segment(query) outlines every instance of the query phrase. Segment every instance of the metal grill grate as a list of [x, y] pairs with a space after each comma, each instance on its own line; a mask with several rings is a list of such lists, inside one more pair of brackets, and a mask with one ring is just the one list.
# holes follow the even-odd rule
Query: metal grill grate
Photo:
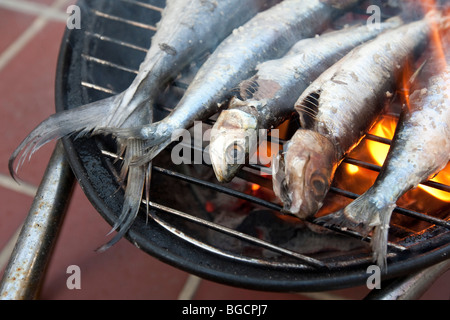
[[[170, 263], [214, 280], [250, 287], [278, 290], [334, 288], [356, 284], [364, 279], [366, 266], [371, 263], [371, 253], [366, 249], [362, 249], [321, 254], [303, 254], [212, 221], [203, 213], [198, 215], [174, 207], [161, 200], [154, 182], [150, 206], [150, 218], [163, 229], [157, 229], [143, 219], [137, 220], [129, 237], [136, 245]], [[86, 102], [106, 97], [124, 90], [133, 79], [144, 57], [165, 1], [146, 1], [122, 0], [112, 5], [103, 1], [81, 1], [85, 26], [82, 30], [69, 33], [60, 58], [57, 88], [59, 92], [59, 108], [71, 108]], [[105, 138], [75, 140], [65, 139], [64, 143], [77, 178], [93, 204], [111, 224], [118, 213], [122, 196], [115, 192], [119, 185], [117, 180], [120, 164], [116, 154], [115, 143]], [[386, 276], [393, 276], [434, 263], [445, 258], [449, 250], [450, 205], [443, 205], [438, 216], [434, 216], [405, 208], [397, 207], [394, 212], [428, 224], [419, 232], [412, 232], [406, 228], [400, 232], [401, 236], [389, 243], [390, 273]], [[231, 184], [226, 185], [185, 172], [180, 172], [183, 166], [174, 167], [159, 162], [156, 158], [152, 174], [174, 184], [185, 183], [194, 194], [212, 193], [226, 196], [230, 199], [241, 199], [252, 206], [278, 212], [282, 209], [279, 204], [236, 188]], [[146, 250], [146, 245], [148, 233], [167, 232], [181, 240], [181, 251], [169, 256], [153, 248]], [[158, 105], [159, 117], [166, 115], [186, 88], [188, 75], [188, 70], [174, 81]], [[212, 232], [250, 244], [256, 253], [236, 252], [207, 242], [201, 234]], [[268, 190], [272, 189], [270, 180], [261, 176], [257, 172], [268, 172], [268, 168], [260, 165], [247, 165], [238, 173], [238, 180], [247, 183], [257, 184]], [[184, 257], [192, 247], [184, 243], [189, 243], [217, 259], [204, 264], [195, 257]], [[366, 243], [369, 239], [355, 232], [332, 226], [332, 232]], [[343, 197], [349, 201], [356, 198], [357, 194], [332, 185], [330, 196]], [[347, 158], [344, 162], [375, 172], [380, 171], [378, 166], [353, 158]], [[429, 186], [450, 192], [450, 186], [428, 181]], [[219, 265], [235, 263], [239, 266], [235, 275], [227, 276], [234, 269]], [[367, 139], [389, 144], [389, 140], [368, 134]], [[263, 250], [268, 250], [276, 255], [269, 258], [257, 256]], [[293, 270], [307, 271], [305, 275], [285, 275]], [[189, 200], [190, 195], [184, 200], [204, 206], [205, 200]], [[253, 278], [249, 276], [245, 279], [246, 272], [253, 272], [258, 269]], [[211, 126], [214, 122], [213, 117], [204, 124]], [[345, 283], [338, 283], [343, 275], [347, 278]], [[167, 252], [169, 244], [159, 244]], [[336, 279], [332, 284], [326, 279], [331, 276]], [[211, 166], [198, 165], [211, 171]], [[140, 216], [146, 215], [144, 207]], [[268, 269], [261, 271], [262, 266]]]

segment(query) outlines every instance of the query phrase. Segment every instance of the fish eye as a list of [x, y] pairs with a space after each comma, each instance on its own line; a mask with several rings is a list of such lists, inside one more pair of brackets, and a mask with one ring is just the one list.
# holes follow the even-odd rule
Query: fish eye
[[324, 195], [327, 190], [328, 185], [327, 180], [322, 174], [313, 174], [311, 181], [311, 184], [313, 192], [315, 197], [319, 199]]
[[230, 164], [239, 164], [243, 163], [244, 155], [244, 148], [240, 145], [236, 143], [233, 143], [227, 147], [226, 152], [227, 162]]

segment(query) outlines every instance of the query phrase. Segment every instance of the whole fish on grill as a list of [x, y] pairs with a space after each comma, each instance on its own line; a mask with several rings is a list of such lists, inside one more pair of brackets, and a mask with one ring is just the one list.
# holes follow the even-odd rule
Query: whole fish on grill
[[280, 0], [226, 0], [222, 1], [204, 0], [168, 0], [164, 9], [156, 31], [152, 38], [151, 46], [144, 60], [140, 66], [138, 74], [128, 89], [121, 93], [80, 107], [55, 114], [45, 120], [27, 136], [13, 153], [9, 161], [10, 172], [14, 176], [15, 172], [13, 165], [17, 156], [22, 152], [18, 165], [22, 164], [28, 154], [32, 154], [43, 145], [52, 140], [78, 132], [80, 136], [95, 131], [96, 128], [109, 126], [114, 127], [134, 125], [132, 123], [124, 124], [133, 112], [141, 106], [151, 105], [168, 82], [175, 77], [186, 66], [205, 52], [213, 49], [234, 29], [248, 20], [258, 12]]
[[151, 160], [173, 140], [179, 136], [180, 129], [189, 129], [196, 120], [203, 120], [219, 111], [219, 105], [231, 97], [233, 89], [252, 74], [256, 66], [264, 61], [281, 57], [298, 41], [303, 38], [310, 37], [323, 30], [332, 18], [343, 12], [342, 7], [348, 8], [360, 0], [349, 0], [339, 1], [339, 9], [323, 0], [285, 0], [271, 8], [258, 14], [247, 23], [233, 31], [231, 35], [221, 43], [199, 70], [178, 104], [172, 112], [163, 120], [147, 126], [132, 128], [104, 128], [103, 133], [109, 133], [120, 138], [138, 138], [144, 140], [149, 150], [145, 156], [138, 158], [134, 161], [134, 165], [141, 165]]
[[[22, 142], [10, 157], [9, 168], [11, 175], [15, 177], [14, 162], [21, 153], [16, 169], [30, 156], [42, 146], [52, 140], [76, 133], [81, 136], [96, 132], [97, 128], [110, 126], [115, 127], [139, 126], [151, 122], [153, 104], [168, 82], [179, 74], [186, 66], [206, 52], [213, 49], [237, 27], [246, 22], [258, 12], [268, 8], [280, 0], [167, 0], [155, 33], [152, 38], [151, 45], [135, 79], [125, 91], [102, 100], [52, 115], [35, 128]], [[120, 238], [132, 223], [139, 209], [145, 177], [144, 173], [149, 172], [149, 168], [130, 168], [122, 213], [113, 229], [121, 226], [119, 234], [104, 249]], [[122, 175], [126, 175], [131, 159], [142, 154], [142, 141], [119, 141], [119, 143], [127, 147]]]
[[294, 105], [301, 93], [323, 72], [339, 60], [353, 48], [373, 38], [386, 29], [397, 27], [402, 23], [401, 18], [393, 18], [388, 21], [380, 24], [378, 29], [368, 25], [347, 28], [339, 31], [330, 32], [318, 37], [303, 39], [296, 43], [283, 58], [267, 61], [257, 66], [257, 72], [254, 76], [240, 84], [240, 96], [244, 99], [233, 98], [228, 109], [221, 112], [211, 132], [211, 141], [209, 151], [211, 162], [218, 180], [222, 182], [229, 182], [243, 165], [256, 150], [258, 145], [258, 130], [263, 129], [271, 129], [277, 127], [295, 112]]
[[319, 219], [322, 223], [342, 226], [357, 231], [366, 236], [373, 231], [371, 242], [374, 258], [380, 266], [386, 266], [387, 241], [390, 218], [398, 199], [405, 193], [443, 169], [450, 160], [450, 68], [448, 65], [445, 70], [430, 79], [428, 87], [416, 90], [410, 97], [410, 107], [405, 107], [402, 111], [387, 157], [373, 186], [343, 209]]
[[299, 115], [301, 126], [289, 142], [284, 145], [284, 150], [272, 161], [272, 176], [274, 192], [284, 204], [284, 211], [305, 219], [312, 216], [321, 208], [337, 167], [347, 153], [359, 142], [374, 123], [384, 108], [388, 93], [393, 91], [405, 64], [408, 60], [422, 51], [428, 42], [430, 30], [430, 21], [435, 15], [430, 15], [422, 20], [406, 24], [395, 29], [386, 31], [375, 38], [355, 48], [338, 62], [324, 72], [305, 90], [296, 103], [295, 107]]

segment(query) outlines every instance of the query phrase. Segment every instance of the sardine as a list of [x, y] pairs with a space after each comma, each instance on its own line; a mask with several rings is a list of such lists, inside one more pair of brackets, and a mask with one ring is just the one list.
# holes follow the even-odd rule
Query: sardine
[[[157, 30], [152, 39], [151, 45], [135, 79], [127, 89], [121, 93], [77, 108], [54, 114], [42, 122], [23, 140], [10, 157], [9, 166], [10, 174], [14, 176], [17, 169], [24, 161], [42, 146], [52, 140], [76, 133], [80, 136], [95, 132], [97, 128], [109, 126], [116, 127], [138, 125], [132, 121], [126, 125], [125, 122], [136, 109], [143, 105], [151, 106], [156, 98], [167, 83], [176, 76], [186, 66], [208, 50], [212, 50], [237, 27], [243, 24], [260, 11], [280, 0], [226, 0], [222, 1], [204, 0], [168, 0], [157, 25]], [[14, 164], [17, 156], [21, 154], [15, 171]]]
[[353, 48], [373, 38], [386, 29], [397, 27], [402, 23], [401, 18], [395, 17], [377, 27], [369, 26], [349, 27], [339, 31], [330, 32], [318, 37], [310, 38], [301, 40], [294, 45], [283, 58], [267, 61], [257, 66], [257, 72], [254, 76], [240, 84], [240, 96], [244, 99], [233, 98], [228, 109], [221, 112], [211, 132], [211, 141], [209, 151], [212, 165], [218, 180], [222, 182], [227, 182], [231, 180], [243, 165], [256, 150], [258, 142], [257, 136], [260, 129], [271, 129], [277, 127], [295, 112], [294, 105], [302, 92], [323, 72], [339, 60]]
[[[151, 122], [153, 103], [170, 80], [174, 78], [190, 63], [206, 52], [213, 49], [237, 27], [246, 22], [258, 12], [267, 8], [281, 0], [275, 0], [167, 0], [161, 19], [157, 25], [157, 32], [153, 35], [150, 47], [136, 77], [126, 90], [114, 96], [79, 107], [55, 114], [46, 119], [26, 137], [10, 157], [9, 168], [11, 175], [15, 178], [14, 162], [21, 152], [16, 169], [29, 157], [42, 146], [52, 140], [76, 133], [77, 137], [95, 133], [98, 128], [107, 126], [118, 127], [138, 126]], [[128, 165], [135, 156], [140, 156], [143, 150], [142, 141], [132, 140], [124, 144], [122, 140], [118, 143], [127, 147], [125, 151], [122, 177], [128, 176], [123, 207], [120, 215], [112, 230], [120, 228], [118, 234], [99, 250], [104, 250], [120, 239], [132, 224], [139, 210], [142, 198], [144, 183], [149, 180], [150, 164], [143, 167], [132, 167], [128, 173]]]
[[[247, 78], [253, 73], [256, 66], [264, 61], [281, 57], [298, 41], [303, 38], [310, 37], [324, 30], [331, 18], [344, 11], [319, 0], [285, 0], [271, 8], [258, 14], [244, 25], [234, 30], [231, 35], [222, 42], [199, 70], [180, 101], [172, 112], [163, 120], [147, 126], [132, 128], [103, 128], [103, 133], [108, 133], [120, 138], [138, 138], [144, 140], [149, 151], [144, 157], [138, 158], [134, 161], [134, 165], [141, 165], [151, 160], [173, 140], [178, 137], [172, 134], [191, 127], [196, 120], [204, 120], [219, 110], [219, 105], [231, 97], [233, 89], [237, 87], [241, 81]], [[341, 5], [346, 4], [347, 8], [360, 0], [343, 0]]]
[[428, 87], [414, 91], [410, 98], [410, 107], [403, 108], [387, 157], [373, 186], [343, 209], [320, 218], [319, 221], [326, 224], [342, 226], [357, 231], [366, 237], [372, 230], [371, 244], [375, 261], [382, 267], [386, 266], [387, 243], [389, 223], [398, 199], [405, 193], [443, 169], [450, 160], [450, 67], [447, 66], [446, 70], [430, 79]]
[[405, 64], [408, 60], [422, 51], [428, 42], [430, 27], [429, 20], [432, 16], [419, 21], [413, 22], [385, 32], [352, 50], [343, 58], [319, 76], [302, 94], [294, 106], [299, 114], [301, 128], [297, 130], [290, 141], [284, 145], [284, 150], [272, 161], [272, 176], [274, 192], [283, 203], [285, 211], [304, 219], [312, 216], [320, 209], [331, 184], [336, 168], [348, 152], [354, 148], [372, 126], [383, 109], [387, 99], [387, 93], [393, 91]]

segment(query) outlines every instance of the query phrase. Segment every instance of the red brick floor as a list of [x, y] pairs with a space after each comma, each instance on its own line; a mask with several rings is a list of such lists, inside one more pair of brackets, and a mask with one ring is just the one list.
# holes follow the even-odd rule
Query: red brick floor
[[[319, 299], [318, 295], [304, 294], [263, 292], [237, 288], [195, 278], [185, 272], [165, 264], [141, 251], [124, 239], [105, 253], [94, 252], [96, 248], [105, 243], [110, 227], [95, 210], [77, 184], [40, 294], [41, 299], [55, 300], [62, 299], [177, 299], [184, 290], [186, 283], [197, 283], [186, 297], [194, 299], [263, 299], [292, 300]], [[50, 19], [44, 22], [41, 28], [12, 55], [0, 69], [0, 126], [2, 141], [0, 148], [0, 177], [8, 178], [7, 162], [10, 154], [27, 133], [46, 117], [54, 112], [54, 81], [58, 51], [65, 26], [63, 22]], [[11, 183], [7, 184], [0, 188], [0, 199], [2, 206], [0, 213], [0, 247], [4, 247], [25, 218], [33, 198], [28, 191], [16, 191]], [[21, 37], [34, 26], [38, 15], [4, 8], [0, 0], [0, 63], [10, 48], [17, 45]], [[52, 143], [38, 151], [33, 157], [20, 171], [20, 175], [25, 181], [33, 186], [38, 186], [54, 146]], [[449, 299], [450, 272], [446, 272], [425, 294], [421, 299]], [[81, 290], [69, 290], [66, 285], [67, 275], [66, 270], [69, 265], [79, 265], [82, 275]], [[322, 297], [337, 297], [351, 299], [362, 299], [369, 291], [365, 288], [359, 287], [325, 293]], [[16, 0], [15, 3], [30, 3], [43, 5], [44, 9], [58, 2], [50, 0], [25, 2]], [[67, 1], [60, 6], [61, 14], [65, 14], [65, 8], [75, 1]], [[0, 265], [2, 272], [5, 265]]]

